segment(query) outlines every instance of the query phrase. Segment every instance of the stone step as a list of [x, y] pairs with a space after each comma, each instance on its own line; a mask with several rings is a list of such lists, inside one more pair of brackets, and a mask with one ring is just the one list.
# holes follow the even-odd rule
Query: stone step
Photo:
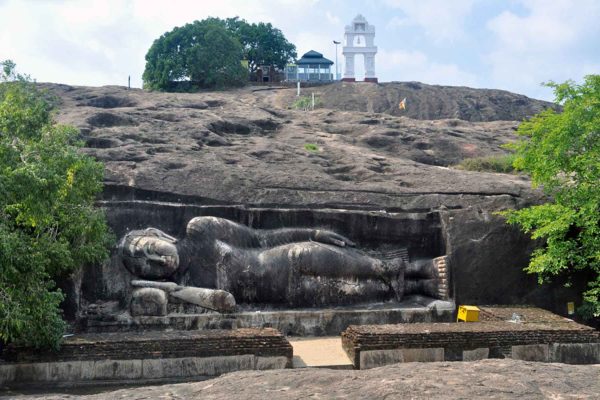
[[340, 369], [354, 369], [352, 362], [343, 349], [340, 337], [311, 337], [307, 338], [288, 338], [289, 343], [293, 346], [293, 368], [317, 368]]

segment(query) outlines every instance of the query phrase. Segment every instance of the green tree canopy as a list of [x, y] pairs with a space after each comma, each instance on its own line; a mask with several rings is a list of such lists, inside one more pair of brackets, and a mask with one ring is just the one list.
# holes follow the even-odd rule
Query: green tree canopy
[[238, 40], [228, 31], [220, 20], [212, 19], [208, 19], [201, 21], [195, 21], [182, 27], [176, 27], [171, 31], [164, 34], [153, 43], [146, 55], [146, 66], [143, 76], [144, 86], [150, 89], [159, 90], [169, 90], [176, 89], [179, 82], [189, 81], [192, 86], [200, 88], [219, 88], [243, 85], [247, 79], [246, 71], [241, 62], [243, 56], [242, 47]]
[[273, 66], [282, 69], [297, 57], [296, 49], [294, 45], [288, 41], [280, 30], [272, 26], [272, 23], [262, 23], [262, 22], [250, 24], [244, 20], [236, 17], [225, 20], [225, 24], [228, 30], [233, 33], [242, 45], [244, 53], [244, 57], [248, 62], [250, 72], [254, 72], [261, 65]]
[[[185, 88], [223, 88], [243, 85], [247, 81], [248, 72], [252, 73], [261, 65], [273, 66], [281, 69], [296, 57], [296, 50], [294, 45], [287, 41], [282, 32], [268, 23], [250, 24], [244, 20], [236, 17], [227, 19], [209, 18], [176, 28], [164, 34], [154, 42], [146, 55], [146, 66], [143, 77], [145, 87], [156, 90], [171, 90], [187, 86], [181, 82], [191, 83]], [[242, 60], [247, 60], [248, 70], [243, 67]]]
[[102, 188], [103, 165], [78, 152], [81, 143], [77, 141], [78, 132], [74, 128], [54, 124], [51, 115], [52, 104], [48, 95], [38, 89], [28, 78], [14, 73], [14, 63], [5, 60], [0, 77], [0, 342], [14, 342], [27, 345], [57, 347], [65, 328], [59, 306], [64, 296], [55, 286], [55, 279], [66, 275], [84, 263], [98, 262], [107, 256], [110, 237], [102, 210], [94, 207], [94, 201]]
[[584, 308], [596, 317], [600, 315], [600, 75], [586, 76], [584, 84], [578, 85], [570, 81], [560, 84], [548, 83], [554, 90], [557, 102], [563, 106], [563, 113], [558, 113], [549, 109], [522, 123], [517, 130], [522, 139], [512, 146], [516, 151], [515, 167], [529, 173], [534, 186], [540, 186], [553, 200], [548, 203], [506, 213], [509, 222], [517, 224], [535, 239], [545, 239], [545, 246], [533, 252], [527, 271], [538, 274], [541, 281], [551, 276], [585, 269], [594, 277], [589, 282], [589, 288], [584, 294]]

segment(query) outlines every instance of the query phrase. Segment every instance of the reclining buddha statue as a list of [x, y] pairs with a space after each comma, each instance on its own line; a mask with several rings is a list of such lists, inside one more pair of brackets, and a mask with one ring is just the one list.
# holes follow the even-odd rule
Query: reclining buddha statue
[[389, 259], [376, 258], [361, 250], [349, 239], [332, 231], [308, 228], [254, 229], [223, 218], [202, 216], [191, 219], [187, 225], [185, 237], [179, 240], [155, 228], [131, 231], [122, 238], [117, 247], [124, 266], [139, 279], [131, 281], [134, 287], [152, 288], [166, 291], [174, 297], [220, 312], [233, 311], [237, 303], [283, 305], [289, 307], [309, 307], [331, 305], [344, 305], [377, 301], [399, 301], [408, 294], [419, 294], [433, 298], [446, 299], [448, 295], [448, 281], [446, 277], [446, 256], [410, 262], [400, 257]]

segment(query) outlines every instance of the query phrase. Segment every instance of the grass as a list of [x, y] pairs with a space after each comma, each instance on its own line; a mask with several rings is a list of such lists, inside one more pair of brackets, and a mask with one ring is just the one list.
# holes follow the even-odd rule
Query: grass
[[[310, 96], [302, 96], [294, 101], [292, 105], [292, 108], [300, 110], [308, 111], [312, 109], [312, 97]], [[315, 108], [321, 107], [322, 103], [316, 96], [315, 98]]]
[[504, 155], [470, 158], [462, 160], [455, 168], [464, 170], [484, 172], [503, 173], [515, 173], [516, 171], [513, 166], [513, 162], [516, 157], [512, 154], [508, 154]]
[[319, 147], [315, 144], [311, 143], [306, 143], [305, 145], [304, 143], [304, 148], [306, 151], [313, 152], [317, 152], [319, 151]]

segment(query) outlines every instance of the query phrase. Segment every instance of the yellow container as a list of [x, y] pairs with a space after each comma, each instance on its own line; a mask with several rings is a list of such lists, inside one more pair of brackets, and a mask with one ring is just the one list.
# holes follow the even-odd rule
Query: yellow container
[[471, 322], [475, 322], [479, 321], [479, 315], [480, 309], [475, 306], [464, 305], [460, 305], [458, 309], [457, 321]]

